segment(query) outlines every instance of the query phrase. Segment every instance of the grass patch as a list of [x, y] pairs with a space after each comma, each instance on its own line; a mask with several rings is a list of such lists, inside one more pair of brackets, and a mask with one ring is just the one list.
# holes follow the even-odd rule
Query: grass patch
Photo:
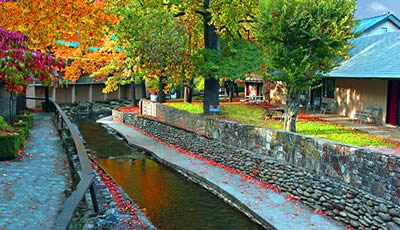
[[185, 111], [196, 114], [202, 114], [203, 112], [203, 104], [195, 103], [168, 103], [167, 106], [180, 110]]
[[[300, 119], [297, 123], [297, 132], [306, 135], [351, 145], [358, 146], [395, 146], [395, 144], [386, 141], [382, 138], [335, 124], [322, 121]], [[283, 122], [276, 120], [265, 120], [265, 109], [261, 107], [244, 105], [240, 105], [222, 104], [221, 114], [218, 118], [236, 121], [240, 123], [264, 127], [274, 129], [283, 130]], [[186, 103], [170, 103], [168, 106], [193, 113], [199, 114], [203, 113], [203, 108], [201, 103], [190, 104]]]
[[[392, 143], [389, 143], [383, 140], [382, 138], [345, 127], [339, 125], [321, 121], [299, 119], [297, 123], [297, 132], [301, 134], [307, 135], [342, 143], [357, 146], [396, 146]], [[260, 107], [241, 105], [226, 105], [222, 107], [221, 118], [235, 120], [241, 123], [255, 125], [273, 129], [283, 130], [284, 127], [283, 122], [276, 120], [264, 120], [265, 116], [265, 109]]]

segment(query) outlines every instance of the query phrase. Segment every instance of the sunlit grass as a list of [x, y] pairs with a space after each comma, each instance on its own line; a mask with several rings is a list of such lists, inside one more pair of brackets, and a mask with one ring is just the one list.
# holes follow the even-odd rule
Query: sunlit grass
[[185, 111], [196, 114], [202, 114], [203, 112], [203, 104], [199, 103], [168, 103], [167, 106], [172, 107], [176, 109]]
[[[346, 144], [358, 146], [395, 146], [394, 144], [386, 142], [381, 138], [336, 124], [334, 124], [322, 121], [308, 120], [300, 119], [297, 123], [297, 132], [303, 134]], [[284, 126], [282, 121], [269, 119], [265, 120], [265, 109], [261, 107], [242, 105], [232, 105], [226, 104], [222, 106], [221, 115], [218, 117], [222, 119], [234, 120], [240, 123], [254, 125], [274, 129], [282, 130]], [[203, 108], [201, 103], [192, 104], [184, 103], [170, 103], [168, 106], [194, 113], [199, 114], [203, 113]]]

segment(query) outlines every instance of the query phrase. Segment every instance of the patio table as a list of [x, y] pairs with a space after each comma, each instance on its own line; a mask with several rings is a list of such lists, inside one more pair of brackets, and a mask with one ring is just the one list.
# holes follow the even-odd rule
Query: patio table
[[281, 121], [283, 119], [285, 112], [285, 108], [284, 108], [280, 106], [267, 106], [265, 107], [266, 111], [266, 119], [272, 119], [275, 114]]

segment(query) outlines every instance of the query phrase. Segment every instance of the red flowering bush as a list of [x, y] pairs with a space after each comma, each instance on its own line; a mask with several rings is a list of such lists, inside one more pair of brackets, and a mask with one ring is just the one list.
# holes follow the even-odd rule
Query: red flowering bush
[[6, 91], [23, 94], [28, 84], [39, 80], [44, 86], [54, 86], [56, 87], [63, 83], [62, 78], [58, 78], [55, 69], [63, 69], [65, 66], [65, 62], [51, 54], [41, 53], [43, 52], [28, 49], [29, 38], [20, 33], [6, 30], [0, 26], [0, 80], [4, 83]]

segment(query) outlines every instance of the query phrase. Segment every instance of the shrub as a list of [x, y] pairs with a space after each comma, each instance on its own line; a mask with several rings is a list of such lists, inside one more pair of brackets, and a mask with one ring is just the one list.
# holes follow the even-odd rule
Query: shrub
[[2, 116], [0, 116], [0, 128], [9, 129], [10, 127]]
[[14, 124], [13, 127], [18, 130], [23, 130], [23, 135], [24, 139], [28, 139], [29, 135], [29, 132], [30, 128], [28, 123], [20, 120], [20, 121]]
[[27, 123], [29, 128], [31, 128], [33, 125], [33, 116], [30, 112], [26, 112], [22, 114], [16, 116], [16, 120], [18, 121], [22, 121]]
[[0, 147], [1, 145], [0, 152], [0, 160], [10, 160], [15, 159], [18, 155], [18, 153], [19, 149], [23, 142], [21, 141], [20, 134], [16, 133], [12, 133], [2, 130], [4, 131], [0, 131]]

